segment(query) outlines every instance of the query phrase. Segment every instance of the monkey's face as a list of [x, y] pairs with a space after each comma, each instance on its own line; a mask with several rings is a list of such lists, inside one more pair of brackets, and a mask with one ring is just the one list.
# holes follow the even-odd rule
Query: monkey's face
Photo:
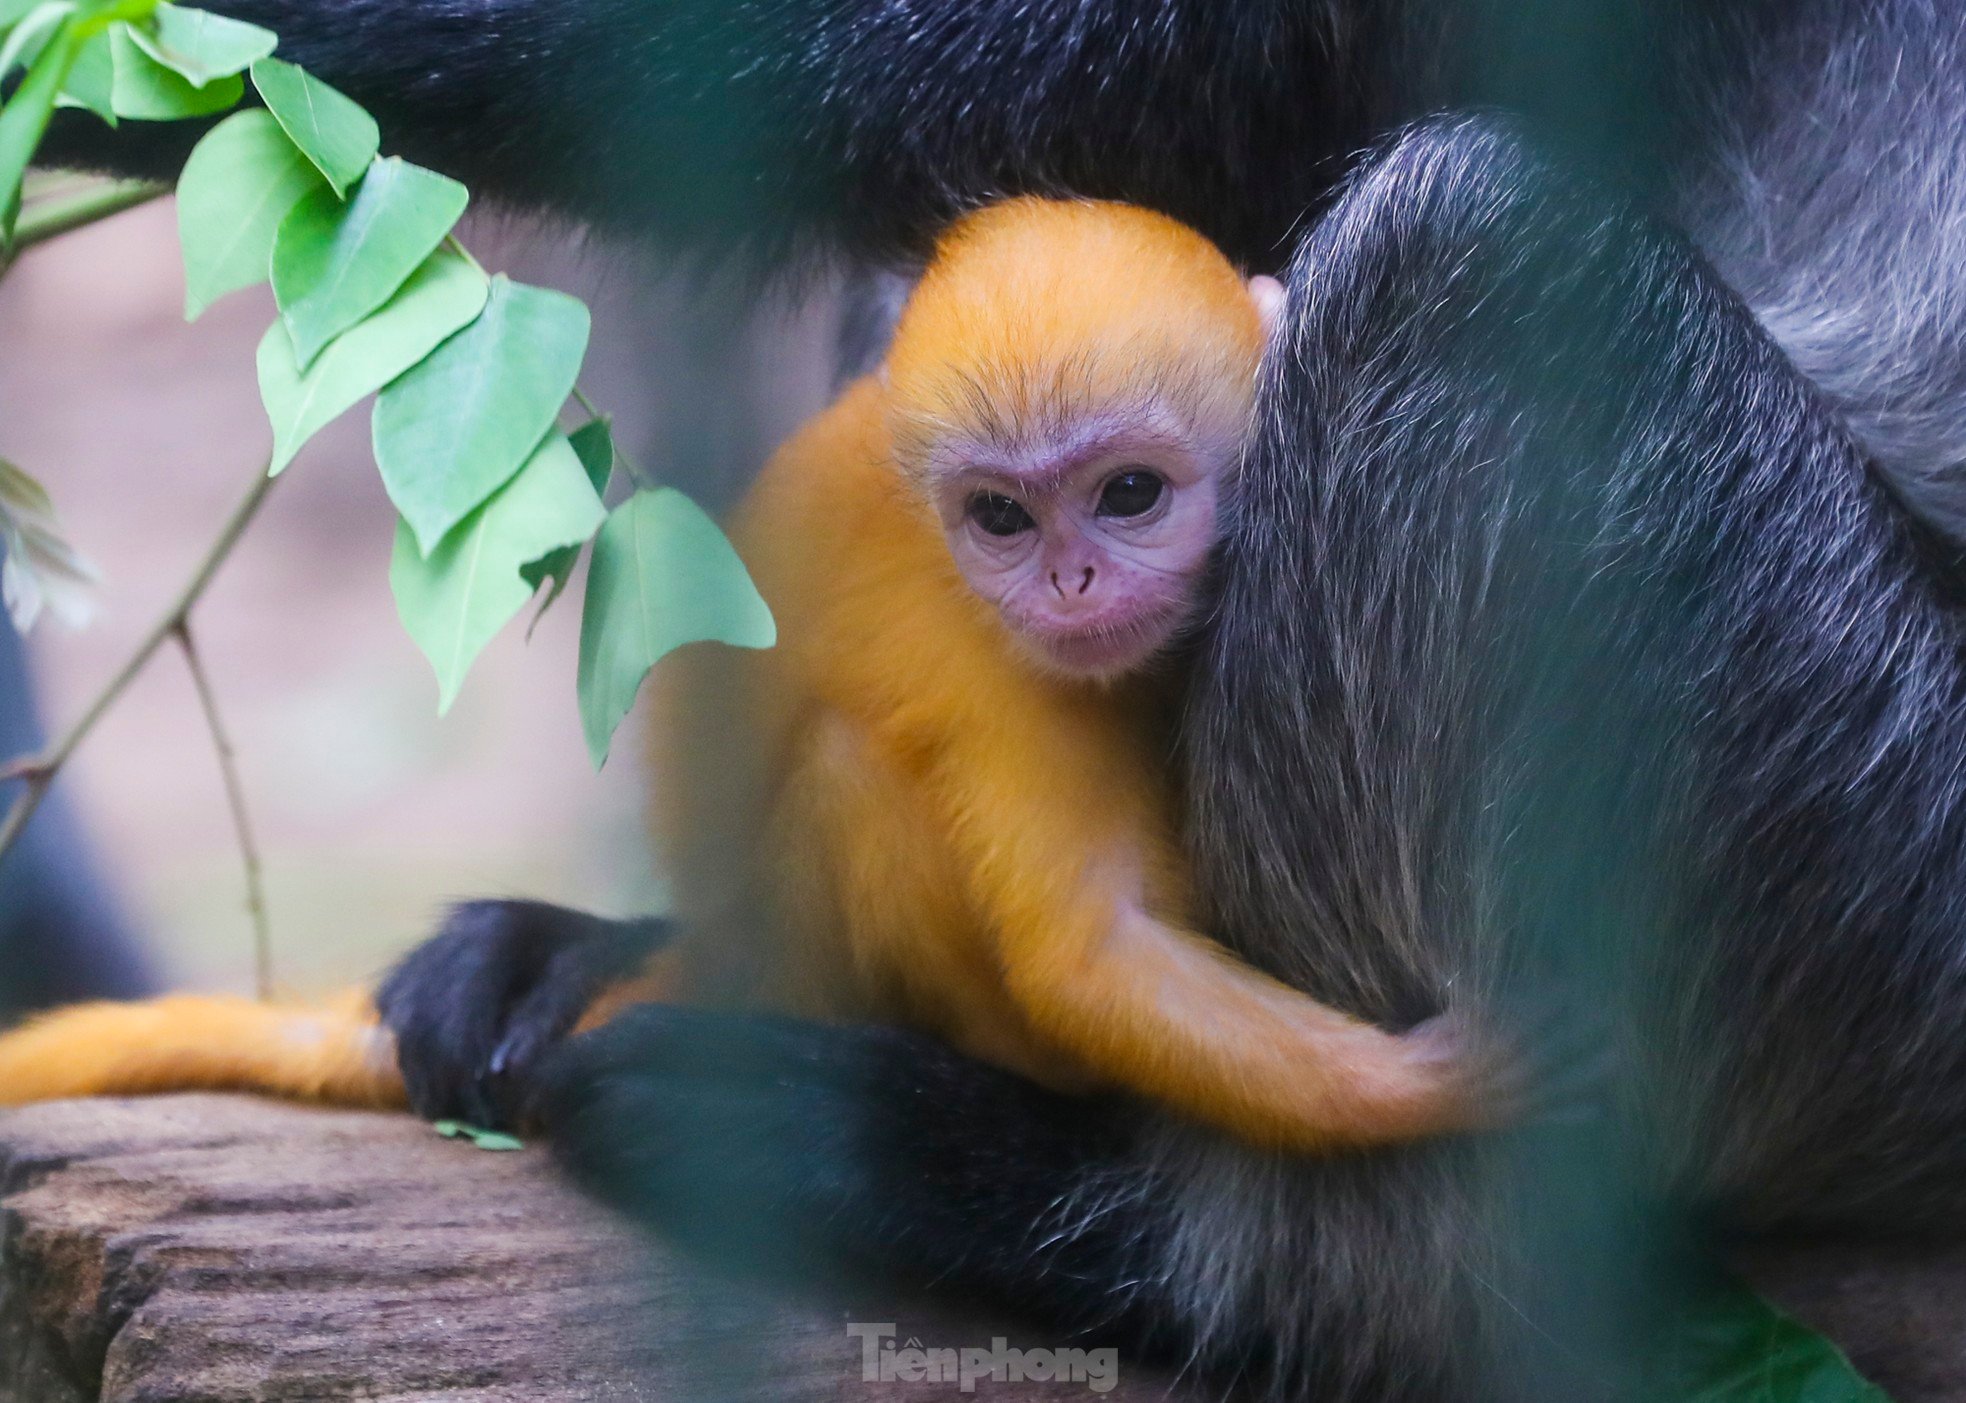
[[1136, 670], [1168, 646], [1193, 615], [1208, 554], [1217, 532], [1217, 503], [1224, 465], [1178, 436], [1142, 431], [1136, 426], [1090, 436], [1068, 446], [1052, 441], [1020, 454], [968, 452], [933, 476], [935, 502], [956, 563], [972, 589], [996, 608], [1011, 635], [1044, 667], [1080, 679], [1110, 679]]

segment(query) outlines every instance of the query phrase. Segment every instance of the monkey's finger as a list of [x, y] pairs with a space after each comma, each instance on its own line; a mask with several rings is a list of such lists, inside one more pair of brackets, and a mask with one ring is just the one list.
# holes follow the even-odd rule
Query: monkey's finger
[[672, 936], [672, 926], [659, 918], [618, 921], [583, 916], [577, 925], [569, 925], [546, 959], [536, 979], [515, 994], [497, 1040], [480, 1072], [480, 1084], [508, 1118], [526, 1119], [534, 1087], [536, 1066], [543, 1056], [562, 1041], [600, 996], [632, 977]]
[[454, 1118], [485, 1126], [496, 1124], [497, 1110], [479, 1076], [504, 1023], [515, 985], [523, 981], [526, 961], [522, 912], [509, 902], [475, 902], [454, 908], [437, 934], [412, 951], [386, 979], [377, 994], [377, 1010], [396, 1037], [399, 1063], [414, 1112], [429, 1118]]

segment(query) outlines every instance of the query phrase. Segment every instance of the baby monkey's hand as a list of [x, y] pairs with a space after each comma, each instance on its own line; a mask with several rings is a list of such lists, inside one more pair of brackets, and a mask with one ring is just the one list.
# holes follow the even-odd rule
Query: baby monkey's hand
[[1590, 1119], [1603, 1112], [1610, 1060], [1600, 1037], [1586, 1030], [1567, 1000], [1544, 1000], [1526, 1008], [1454, 1009], [1414, 1026], [1401, 1038], [1411, 1049], [1416, 1067], [1425, 1069], [1435, 1085], [1443, 1128], [1450, 1132], [1491, 1132], [1531, 1122], [1570, 1123]]

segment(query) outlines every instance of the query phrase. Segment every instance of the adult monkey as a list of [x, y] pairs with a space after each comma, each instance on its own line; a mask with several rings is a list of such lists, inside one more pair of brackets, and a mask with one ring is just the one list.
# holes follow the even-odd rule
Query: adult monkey
[[[1639, 1030], [1643, 1122], [1660, 1176], [1756, 1223], [1914, 1227], [1955, 1217], [1966, 1192], [1966, 976], [1958, 930], [1966, 888], [1966, 642], [1919, 535], [1877, 479], [1937, 517], [1965, 380], [1951, 308], [1966, 70], [1960, 21], [1916, 0], [1616, 5], [1593, 53], [1523, 43], [1569, 12], [1461, 4], [880, 2], [434, 5], [221, 0], [280, 31], [289, 53], [371, 105], [407, 153], [511, 198], [640, 228], [684, 248], [749, 238], [761, 259], [834, 246], [874, 258], [916, 252], [942, 218], [981, 194], [1031, 188], [1121, 197], [1167, 209], [1260, 268], [1313, 210], [1290, 273], [1292, 303], [1190, 707], [1191, 839], [1218, 929], [1243, 956], [1329, 999], [1396, 1023], [1431, 1010], [1444, 986], [1544, 952], [1542, 932], [1586, 916], [1653, 977], [1607, 1020]], [[552, 1057], [543, 1099], [570, 1164], [673, 1230], [722, 1242], [755, 1236], [1007, 1296], [1072, 1322], [1105, 1321], [1259, 1373], [1285, 1395], [1325, 1399], [1521, 1399], [1524, 1339], [1515, 1313], [1537, 1282], [1511, 1273], [1497, 1222], [1530, 1173], [1491, 1173], [1469, 1146], [1303, 1165], [1263, 1158], [1139, 1112], [1063, 1101], [902, 1034], [649, 1009]], [[433, 1105], [478, 1102], [486, 1070], [523, 1063], [634, 934], [518, 908], [480, 907], [405, 965], [389, 991], [407, 1062]], [[1544, 157], [1491, 119], [1434, 120], [1380, 145], [1333, 196], [1346, 156], [1410, 119], [1495, 98], [1516, 107]], [[72, 123], [70, 152], [141, 159]], [[1570, 172], [1581, 166], [1624, 187], [1644, 215]]]

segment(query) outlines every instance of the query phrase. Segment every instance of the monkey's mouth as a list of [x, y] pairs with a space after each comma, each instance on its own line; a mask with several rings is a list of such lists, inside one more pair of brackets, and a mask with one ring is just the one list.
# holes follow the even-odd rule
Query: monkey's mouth
[[1031, 635], [1055, 667], [1077, 675], [1093, 677], [1118, 675], [1138, 668], [1165, 645], [1178, 630], [1180, 621], [1177, 610], [1133, 611], [1120, 617], [1066, 625], [1036, 623]]

